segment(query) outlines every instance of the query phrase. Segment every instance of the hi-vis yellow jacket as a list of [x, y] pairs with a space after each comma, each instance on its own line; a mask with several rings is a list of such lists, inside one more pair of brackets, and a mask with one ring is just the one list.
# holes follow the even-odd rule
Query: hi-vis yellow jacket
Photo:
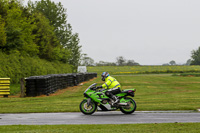
[[110, 76], [109, 75], [106, 79], [105, 77], [105, 82], [102, 86], [103, 88], [108, 89], [116, 88], [120, 87], [121, 89], [121, 86], [119, 82], [114, 78]]

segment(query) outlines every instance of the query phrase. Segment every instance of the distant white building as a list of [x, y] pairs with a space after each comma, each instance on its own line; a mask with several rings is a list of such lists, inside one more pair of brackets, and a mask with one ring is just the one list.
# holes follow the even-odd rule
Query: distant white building
[[79, 73], [86, 73], [87, 71], [87, 67], [85, 66], [78, 66], [77, 71]]

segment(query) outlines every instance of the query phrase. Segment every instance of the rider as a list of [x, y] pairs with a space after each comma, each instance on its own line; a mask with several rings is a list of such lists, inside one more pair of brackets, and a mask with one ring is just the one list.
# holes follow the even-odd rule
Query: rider
[[105, 83], [100, 86], [96, 87], [98, 88], [102, 88], [109, 89], [105, 92], [106, 96], [109, 96], [107, 97], [111, 98], [115, 101], [113, 102], [116, 103], [120, 100], [114, 95], [121, 92], [121, 86], [119, 82], [113, 77], [110, 76], [108, 72], [103, 72], [101, 76], [102, 77], [102, 81], [105, 81]]

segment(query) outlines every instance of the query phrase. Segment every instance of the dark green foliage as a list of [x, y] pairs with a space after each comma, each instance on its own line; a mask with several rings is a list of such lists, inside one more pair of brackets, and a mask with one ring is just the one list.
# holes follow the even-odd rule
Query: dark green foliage
[[62, 5], [60, 2], [57, 4], [49, 0], [45, 1], [44, 0], [37, 2], [33, 3], [29, 2], [29, 6], [25, 7], [17, 0], [1, 0], [0, 3], [0, 49], [4, 52], [8, 54], [13, 53], [20, 53], [21, 56], [27, 56], [34, 57], [38, 56], [43, 59], [50, 61], [60, 61], [64, 63], [69, 63], [73, 65], [78, 65], [80, 57], [80, 50], [78, 34], [77, 33], [73, 34], [72, 31], [71, 25], [67, 23], [66, 9]]
[[[1, 2], [1, 6], [3, 6], [3, 12], [1, 12], [5, 14], [0, 14], [1, 15], [3, 15], [2, 19], [5, 23], [6, 24], [2, 25], [2, 29], [6, 29], [4, 31], [4, 37], [6, 34], [6, 42], [4, 45], [0, 45], [0, 48], [5, 52], [9, 54], [12, 53], [19, 53], [24, 56], [33, 56], [37, 55], [38, 51], [37, 45], [34, 42], [34, 35], [32, 35], [32, 31], [35, 25], [33, 23], [32, 25], [33, 19], [33, 17], [28, 17], [24, 16], [22, 8], [20, 4], [16, 1], [10, 1], [7, 3], [2, 0]], [[6, 13], [6, 17], [5, 15]]]
[[19, 83], [20, 78], [22, 78], [32, 76], [41, 75], [54, 74], [71, 73], [72, 71], [72, 66], [58, 62], [48, 62], [48, 61], [37, 58], [29, 57], [23, 57], [16, 53], [8, 55], [1, 52], [0, 53], [0, 77], [10, 77], [12, 83]]
[[59, 42], [60, 46], [56, 48], [58, 60], [59, 60], [65, 63], [68, 63], [74, 66], [78, 66], [79, 61], [81, 56], [80, 51], [81, 53], [81, 46], [79, 46], [79, 38], [77, 33], [73, 34], [72, 31], [72, 26], [68, 23], [67, 22], [66, 17], [67, 19], [66, 10], [60, 2], [56, 4], [56, 3], [50, 0], [40, 0], [42, 1], [37, 1], [34, 3], [30, 1], [28, 4], [30, 9], [31, 7], [33, 13], [41, 12], [46, 18], [48, 18], [50, 25], [54, 27], [54, 32]]
[[75, 34], [71, 36], [71, 40], [68, 46], [68, 47], [70, 50], [71, 55], [70, 53], [69, 63], [74, 66], [78, 66], [79, 61], [81, 57], [81, 51], [80, 50], [81, 46], [77, 45], [79, 44], [79, 41], [78, 34]]
[[55, 35], [53, 31], [54, 28], [53, 27], [49, 25], [49, 21], [40, 13], [36, 13], [35, 15], [34, 13], [35, 19], [36, 28], [33, 31], [33, 32], [36, 36], [35, 37], [35, 43], [38, 45], [39, 49], [39, 54], [38, 54], [40, 58], [48, 60], [55, 60], [58, 58], [54, 57], [54, 49], [58, 47], [59, 47], [60, 44], [59, 43], [56, 36]]
[[66, 17], [67, 19], [66, 10], [60, 2], [56, 4], [56, 3], [50, 0], [40, 0], [42, 1], [37, 1], [34, 3], [30, 1], [29, 2], [28, 4], [31, 9], [33, 9], [32, 12], [40, 12], [48, 19], [50, 23], [54, 28], [55, 33], [61, 43], [65, 45], [67, 36], [65, 36], [65, 32], [67, 31], [66, 26], [67, 22]]
[[193, 77], [200, 77], [200, 73], [181, 73], [180, 76]]
[[197, 50], [193, 50], [192, 53], [192, 57], [191, 55], [192, 58], [190, 66], [191, 65], [200, 65], [200, 46]]
[[66, 11], [60, 3], [56, 4], [50, 0], [38, 2], [35, 3], [26, 7], [18, 0], [0, 0], [0, 77], [10, 77], [13, 84], [14, 83], [18, 83], [20, 78], [25, 77], [36, 75], [56, 74], [63, 73], [70, 73], [74, 67], [67, 64], [77, 65], [79, 61], [80, 54], [80, 50], [78, 34], [72, 34], [72, 29], [70, 25], [66, 23]]
[[1, 14], [0, 17], [0, 47], [2, 47], [6, 45], [6, 36], [5, 27], [5, 23], [1, 17]]

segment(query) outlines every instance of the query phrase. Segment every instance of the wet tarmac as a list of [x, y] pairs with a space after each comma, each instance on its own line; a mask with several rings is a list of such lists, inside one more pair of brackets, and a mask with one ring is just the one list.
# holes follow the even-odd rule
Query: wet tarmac
[[127, 124], [148, 123], [183, 123], [200, 122], [200, 113], [198, 112], [190, 111], [180, 112], [174, 111], [168, 112], [160, 111], [143, 111], [139, 112], [137, 111], [132, 114], [128, 115], [123, 114], [119, 111], [115, 111], [111, 112], [96, 112], [92, 115], [85, 115], [80, 112], [62, 113], [35, 113], [7, 114], [0, 114], [0, 125], [47, 125], [68, 124]]

